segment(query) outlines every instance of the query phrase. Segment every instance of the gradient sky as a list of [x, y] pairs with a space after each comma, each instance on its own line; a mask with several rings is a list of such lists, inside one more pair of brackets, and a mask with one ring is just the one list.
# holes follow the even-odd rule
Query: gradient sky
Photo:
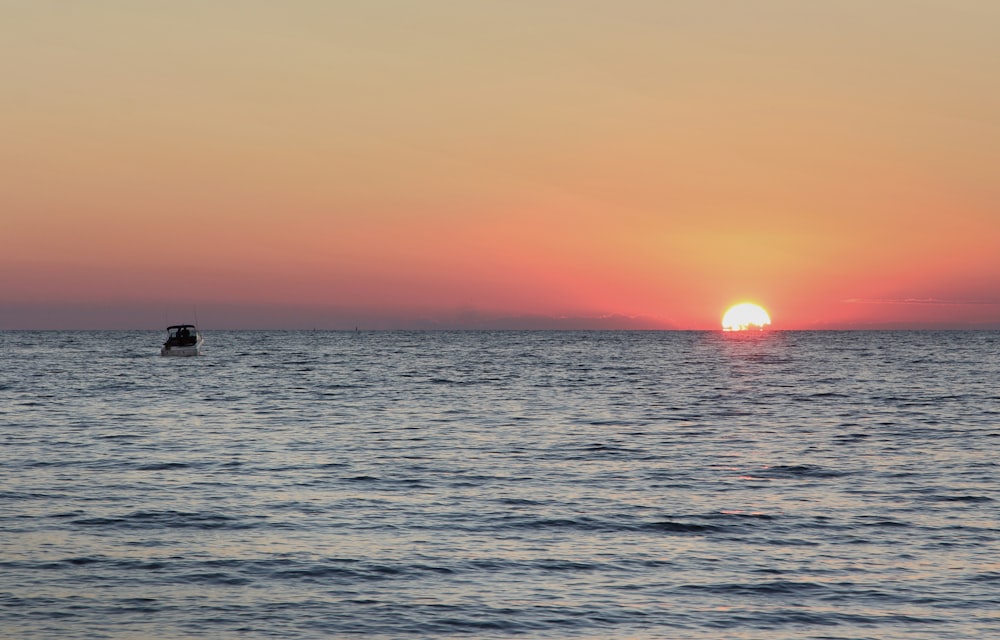
[[1000, 327], [1000, 3], [993, 0], [728, 0], [464, 0], [268, 1], [0, 0], [0, 328], [153, 328], [194, 318], [208, 328], [605, 327], [716, 329], [727, 305], [750, 299], [769, 309], [776, 328]]

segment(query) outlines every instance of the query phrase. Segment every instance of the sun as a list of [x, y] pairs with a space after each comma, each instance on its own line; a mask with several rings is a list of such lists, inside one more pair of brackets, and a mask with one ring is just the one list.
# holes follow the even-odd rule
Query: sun
[[722, 321], [722, 326], [724, 331], [733, 331], [762, 330], [767, 326], [771, 324], [771, 319], [765, 309], [758, 305], [751, 303], [742, 303], [729, 308], [724, 315]]

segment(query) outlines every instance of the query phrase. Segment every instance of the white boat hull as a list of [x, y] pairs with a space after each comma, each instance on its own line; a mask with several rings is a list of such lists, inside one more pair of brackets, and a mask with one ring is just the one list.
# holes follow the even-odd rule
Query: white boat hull
[[201, 348], [204, 340], [199, 336], [195, 344], [191, 345], [177, 346], [163, 346], [161, 349], [161, 356], [184, 357], [201, 355]]

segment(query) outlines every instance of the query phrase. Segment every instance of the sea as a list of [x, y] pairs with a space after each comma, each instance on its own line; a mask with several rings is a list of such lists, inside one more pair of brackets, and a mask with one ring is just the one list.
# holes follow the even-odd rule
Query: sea
[[161, 358], [162, 333], [147, 331], [0, 331], [0, 637], [21, 639], [356, 638], [1000, 639], [1000, 331], [902, 332], [242, 331], [206, 331], [202, 357]]

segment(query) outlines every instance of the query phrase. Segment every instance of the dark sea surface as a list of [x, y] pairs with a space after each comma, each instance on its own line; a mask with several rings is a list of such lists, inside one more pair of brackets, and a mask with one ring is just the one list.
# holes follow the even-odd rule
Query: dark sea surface
[[994, 332], [347, 332], [206, 332], [203, 357], [162, 359], [156, 332], [5, 332], [0, 335], [0, 634], [4, 638], [509, 638], [1000, 638], [1000, 333]]

